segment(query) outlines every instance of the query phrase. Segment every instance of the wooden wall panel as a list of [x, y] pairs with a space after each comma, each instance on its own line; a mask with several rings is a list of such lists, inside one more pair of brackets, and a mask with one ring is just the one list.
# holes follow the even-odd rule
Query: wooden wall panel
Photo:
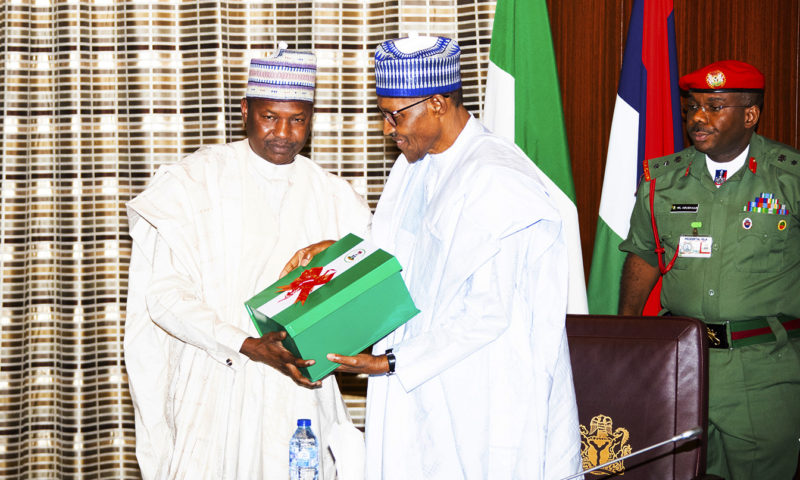
[[[632, 0], [547, 0], [560, 81], [563, 108], [575, 182], [585, 268], [588, 279], [597, 220], [608, 141]], [[766, 75], [766, 98], [759, 133], [800, 149], [799, 100], [800, 42], [800, 2], [796, 0], [699, 0], [674, 0], [679, 71], [684, 74], [717, 60], [739, 59], [756, 65]]]
[[677, 42], [680, 72], [689, 72], [717, 60], [726, 59], [737, 59], [753, 64], [763, 72], [766, 78], [765, 105], [758, 131], [768, 137], [798, 147], [800, 140], [798, 126], [798, 68], [800, 61], [798, 46], [800, 39], [800, 3], [796, 0], [736, 1], [703, 1], [675, 0]]

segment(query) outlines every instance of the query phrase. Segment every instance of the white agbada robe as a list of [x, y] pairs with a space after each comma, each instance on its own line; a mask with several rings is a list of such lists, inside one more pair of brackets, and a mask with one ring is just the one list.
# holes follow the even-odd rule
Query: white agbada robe
[[565, 326], [567, 298], [567, 257], [558, 214], [528, 161], [514, 145], [488, 132], [472, 116], [453, 145], [442, 154], [430, 154], [410, 165], [402, 154], [392, 169], [373, 219], [373, 241], [399, 258], [411, 296], [422, 312], [374, 346], [376, 356], [392, 346], [396, 357], [396, 375], [369, 378], [366, 430], [368, 479], [557, 479], [581, 471], [579, 428]]
[[300, 154], [292, 164], [276, 166], [257, 156], [245, 141], [203, 148], [176, 164], [160, 168], [145, 191], [127, 205], [133, 243], [124, 347], [129, 382], [135, 410], [138, 459], [144, 479], [288, 479], [288, 444], [298, 418], [308, 418], [321, 443], [322, 479], [333, 479], [336, 473], [328, 447], [329, 439], [353, 428], [333, 376], [324, 379], [321, 389], [311, 390], [296, 385], [292, 380], [267, 365], [252, 361], [238, 351], [246, 337], [258, 337], [243, 302], [275, 281], [286, 262], [300, 248], [324, 239], [336, 239], [348, 233], [367, 234], [371, 215], [365, 202], [346, 181], [326, 172]]

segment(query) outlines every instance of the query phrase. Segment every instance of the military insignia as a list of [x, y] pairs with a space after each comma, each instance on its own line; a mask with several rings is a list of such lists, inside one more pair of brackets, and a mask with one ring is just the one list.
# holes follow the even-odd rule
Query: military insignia
[[742, 228], [746, 229], [744, 230], [749, 230], [752, 226], [752, 220], [748, 217], [747, 217], [743, 219], [742, 224]]
[[[601, 414], [592, 418], [590, 422], [590, 428], [580, 424], [581, 438], [581, 453], [583, 470], [587, 470], [622, 457], [631, 453], [632, 448], [627, 442], [629, 438], [629, 433], [625, 428], [619, 427], [614, 430], [612, 417]], [[618, 461], [598, 470], [593, 471], [590, 475], [624, 474], [624, 461]]]
[[748, 169], [754, 174], [756, 173], [757, 167], [757, 162], [754, 157], [750, 157], [748, 163]]
[[729, 347], [726, 328], [726, 324], [705, 324], [709, 348], [720, 348], [724, 349]]
[[727, 179], [727, 173], [728, 173], [727, 169], [716, 169], [715, 172], [714, 180], [714, 184], [718, 186], [722, 185]]
[[706, 76], [706, 82], [709, 87], [714, 88], [720, 88], [724, 86], [726, 82], [726, 78], [723, 72], [719, 70], [715, 70], [710, 72]]
[[786, 205], [780, 203], [779, 199], [775, 198], [772, 193], [762, 193], [752, 201], [748, 202], [743, 208], [743, 212], [751, 212], [782, 215], [787, 215]]
[[779, 231], [783, 231], [786, 228], [787, 224], [786, 220], [780, 220], [777, 226]]
[[721, 345], [721, 341], [716, 332], [707, 327], [706, 326], [708, 341], [714, 346], [719, 346]]

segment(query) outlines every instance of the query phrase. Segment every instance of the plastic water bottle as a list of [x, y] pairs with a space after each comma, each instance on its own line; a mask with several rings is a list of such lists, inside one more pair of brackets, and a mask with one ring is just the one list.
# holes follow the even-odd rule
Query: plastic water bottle
[[316, 438], [310, 427], [311, 423], [310, 419], [298, 419], [297, 424], [297, 428], [290, 441], [289, 452], [289, 464], [290, 480], [318, 480], [318, 443]]

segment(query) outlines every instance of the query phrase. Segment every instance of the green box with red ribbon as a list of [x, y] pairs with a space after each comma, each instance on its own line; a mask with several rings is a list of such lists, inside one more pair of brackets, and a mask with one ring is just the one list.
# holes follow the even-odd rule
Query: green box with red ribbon
[[333, 371], [338, 365], [326, 359], [327, 352], [354, 356], [419, 313], [400, 274], [402, 269], [395, 257], [353, 234], [349, 234], [315, 256], [307, 267], [299, 267], [245, 302], [245, 306], [260, 335], [275, 331], [285, 330], [288, 334], [283, 344], [295, 357], [315, 360], [315, 364], [300, 371], [310, 380], [317, 381]]

